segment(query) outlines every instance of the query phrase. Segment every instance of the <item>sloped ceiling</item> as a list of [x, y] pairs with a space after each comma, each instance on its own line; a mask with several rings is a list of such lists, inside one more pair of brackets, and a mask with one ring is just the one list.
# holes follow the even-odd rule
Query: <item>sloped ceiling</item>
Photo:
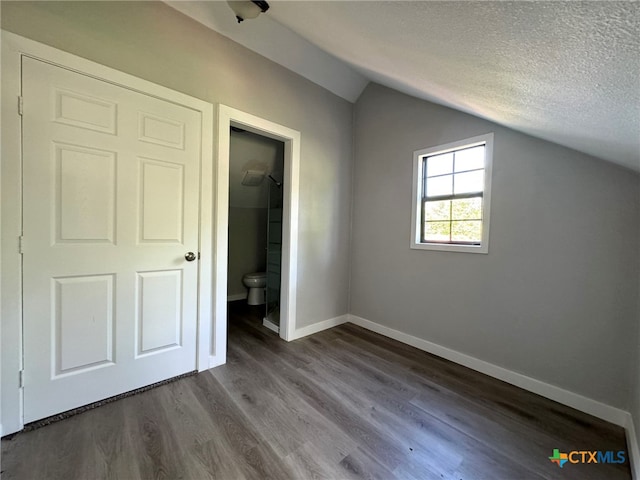
[[[206, 24], [231, 20], [223, 34], [246, 45], [247, 41], [261, 44], [258, 52], [276, 61], [264, 48], [272, 43], [280, 53], [290, 48], [297, 54], [288, 56], [288, 67], [351, 101], [364, 85], [363, 78], [436, 103], [448, 106], [633, 169], [640, 172], [640, 2], [587, 2], [393, 1], [389, 2], [335, 1], [328, 2], [272, 0], [270, 11], [256, 19], [233, 25], [233, 15], [225, 2], [197, 2], [186, 8], [187, 2], [170, 2], [172, 6]], [[306, 61], [318, 55], [317, 49], [322, 50], [324, 60], [336, 68], [332, 70], [324, 65], [320, 70], [331, 79], [315, 77]], [[294, 32], [299, 40], [288, 37], [286, 44], [273, 40]], [[290, 64], [293, 57], [297, 57], [301, 67]], [[336, 61], [355, 73], [347, 73]], [[234, 36], [244, 36], [244, 43]]]

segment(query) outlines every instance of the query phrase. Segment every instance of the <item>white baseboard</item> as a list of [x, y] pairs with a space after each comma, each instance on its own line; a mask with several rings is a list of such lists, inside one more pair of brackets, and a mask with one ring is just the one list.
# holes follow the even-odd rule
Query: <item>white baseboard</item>
[[227, 302], [235, 301], [239, 300], [243, 300], [247, 298], [247, 293], [245, 292], [246, 293], [228, 295], [227, 298]]
[[349, 322], [388, 337], [480, 372], [563, 404], [602, 419], [619, 426], [626, 427], [629, 413], [581, 395], [504, 368], [448, 348], [376, 323], [354, 315], [349, 315]]
[[280, 329], [279, 326], [268, 319], [267, 318], [263, 318], [263, 326], [276, 333], [279, 333]]
[[299, 339], [319, 332], [348, 322], [349, 320], [349, 316], [350, 315], [346, 314], [341, 316], [329, 319], [315, 323], [311, 325], [296, 329], [293, 336], [292, 340]]
[[625, 427], [627, 444], [629, 452], [629, 459], [631, 466], [632, 475], [635, 480], [640, 480], [640, 449], [638, 444], [638, 440], [633, 419], [631, 414], [627, 413], [627, 415]]

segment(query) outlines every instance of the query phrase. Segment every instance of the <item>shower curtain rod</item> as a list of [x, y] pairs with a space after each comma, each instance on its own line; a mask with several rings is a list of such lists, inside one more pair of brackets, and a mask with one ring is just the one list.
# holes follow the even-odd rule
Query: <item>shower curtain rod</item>
[[269, 178], [278, 186], [276, 187], [281, 187], [282, 183], [277, 181], [270, 173], [268, 176], [268, 178]]

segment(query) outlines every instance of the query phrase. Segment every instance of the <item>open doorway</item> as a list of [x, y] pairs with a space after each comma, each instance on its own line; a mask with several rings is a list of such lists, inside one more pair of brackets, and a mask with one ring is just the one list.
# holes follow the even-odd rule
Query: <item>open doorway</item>
[[218, 114], [218, 156], [214, 180], [215, 197], [214, 206], [214, 282], [212, 348], [210, 355], [210, 368], [226, 362], [228, 277], [228, 264], [229, 244], [228, 240], [229, 218], [229, 191], [231, 127], [282, 142], [284, 150], [282, 180], [274, 176], [275, 183], [280, 183], [282, 197], [281, 220], [281, 256], [279, 310], [279, 336], [285, 340], [291, 340], [295, 337], [296, 323], [298, 220], [300, 143], [300, 132], [245, 112], [220, 104]]
[[284, 142], [263, 136], [232, 125], [230, 132], [229, 181], [228, 261], [227, 290], [228, 308], [247, 305], [253, 313], [252, 317], [258, 316], [261, 324], [279, 334], [281, 288], [282, 237], [284, 158]]

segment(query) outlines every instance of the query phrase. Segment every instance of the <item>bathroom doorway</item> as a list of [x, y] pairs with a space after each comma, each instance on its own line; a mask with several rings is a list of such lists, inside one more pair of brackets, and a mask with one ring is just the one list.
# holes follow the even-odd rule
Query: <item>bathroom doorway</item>
[[284, 155], [284, 142], [251, 132], [232, 124], [230, 129], [229, 172], [228, 256], [227, 295], [228, 301], [246, 302], [249, 306], [260, 306], [264, 326], [279, 334], [281, 279]]
[[297, 263], [298, 249], [299, 173], [301, 136], [300, 132], [260, 117], [223, 105], [219, 105], [218, 114], [218, 155], [213, 179], [215, 191], [214, 209], [214, 290], [212, 310], [214, 315], [212, 334], [212, 348], [210, 352], [210, 368], [226, 363], [227, 325], [227, 301], [229, 244], [228, 239], [229, 219], [230, 139], [232, 126], [256, 134], [282, 142], [284, 146], [284, 162], [282, 180], [274, 177], [281, 185], [282, 196], [281, 219], [281, 243], [279, 315], [279, 336], [287, 342], [296, 338]]

